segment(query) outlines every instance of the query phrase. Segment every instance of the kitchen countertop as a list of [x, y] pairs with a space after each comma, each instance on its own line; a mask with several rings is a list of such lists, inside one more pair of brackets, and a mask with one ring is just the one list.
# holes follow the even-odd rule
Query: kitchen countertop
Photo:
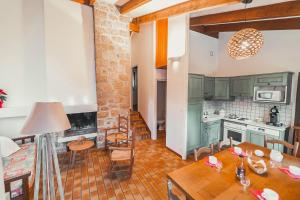
[[219, 115], [210, 115], [206, 118], [203, 118], [203, 122], [205, 123], [207, 122], [211, 122], [219, 120], [224, 120], [238, 123], [243, 124], [255, 126], [259, 127], [266, 128], [279, 131], [285, 131], [285, 130], [290, 127], [288, 126], [283, 125], [282, 127], [277, 127], [265, 124], [266, 123], [260, 122], [255, 122], [251, 120], [246, 120], [242, 121], [237, 119], [231, 119], [227, 117], [223, 117]]

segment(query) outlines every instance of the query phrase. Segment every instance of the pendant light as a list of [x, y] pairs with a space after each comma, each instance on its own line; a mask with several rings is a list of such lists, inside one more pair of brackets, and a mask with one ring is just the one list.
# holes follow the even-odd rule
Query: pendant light
[[[227, 45], [227, 49], [229, 56], [237, 60], [239, 60], [251, 57], [257, 54], [262, 47], [263, 45], [263, 34], [259, 31], [253, 28], [245, 28], [235, 33], [230, 39]], [[245, 4], [245, 10], [247, 5], [248, 4], [252, 2], [252, 0], [241, 0], [243, 1], [241, 2]], [[245, 15], [245, 23], [246, 21], [246, 13]]]

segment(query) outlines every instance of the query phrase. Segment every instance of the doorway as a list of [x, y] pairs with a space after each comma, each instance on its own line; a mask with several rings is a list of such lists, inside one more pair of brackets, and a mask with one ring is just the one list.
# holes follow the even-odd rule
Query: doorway
[[164, 80], [161, 80], [157, 81], [157, 137], [160, 138], [165, 137], [166, 131], [166, 109], [166, 90], [167, 82]]
[[132, 68], [132, 110], [134, 111], [138, 111], [138, 67], [136, 66]]

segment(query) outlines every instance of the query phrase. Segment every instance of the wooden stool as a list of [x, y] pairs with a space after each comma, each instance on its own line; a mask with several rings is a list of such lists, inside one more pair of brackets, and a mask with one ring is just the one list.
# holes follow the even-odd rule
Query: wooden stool
[[94, 146], [94, 141], [88, 140], [84, 140], [80, 141], [73, 141], [68, 143], [67, 145], [71, 151], [70, 161], [72, 166], [74, 165], [76, 153], [81, 151], [85, 153], [85, 157], [87, 157], [88, 153], [88, 150]]
[[[294, 126], [294, 144], [296, 142], [300, 142], [300, 126], [298, 125], [299, 126]], [[299, 149], [296, 156], [299, 157], [300, 157], [300, 152]]]

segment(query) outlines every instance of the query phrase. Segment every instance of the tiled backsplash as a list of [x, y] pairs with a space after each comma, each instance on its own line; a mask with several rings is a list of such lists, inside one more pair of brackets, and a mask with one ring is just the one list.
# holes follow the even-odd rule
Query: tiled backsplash
[[206, 111], [210, 114], [213, 114], [215, 110], [218, 110], [223, 109], [226, 111], [226, 115], [231, 114], [235, 114], [239, 117], [242, 117], [247, 118], [251, 120], [254, 120], [258, 118], [262, 118], [265, 121], [269, 121], [269, 112], [271, 108], [275, 105], [278, 107], [279, 113], [279, 120], [280, 122], [285, 124], [286, 125], [290, 125], [292, 121], [292, 105], [287, 105], [267, 103], [259, 103], [253, 102], [253, 100], [249, 98], [236, 98], [235, 101], [205, 101], [204, 104], [204, 111]]

